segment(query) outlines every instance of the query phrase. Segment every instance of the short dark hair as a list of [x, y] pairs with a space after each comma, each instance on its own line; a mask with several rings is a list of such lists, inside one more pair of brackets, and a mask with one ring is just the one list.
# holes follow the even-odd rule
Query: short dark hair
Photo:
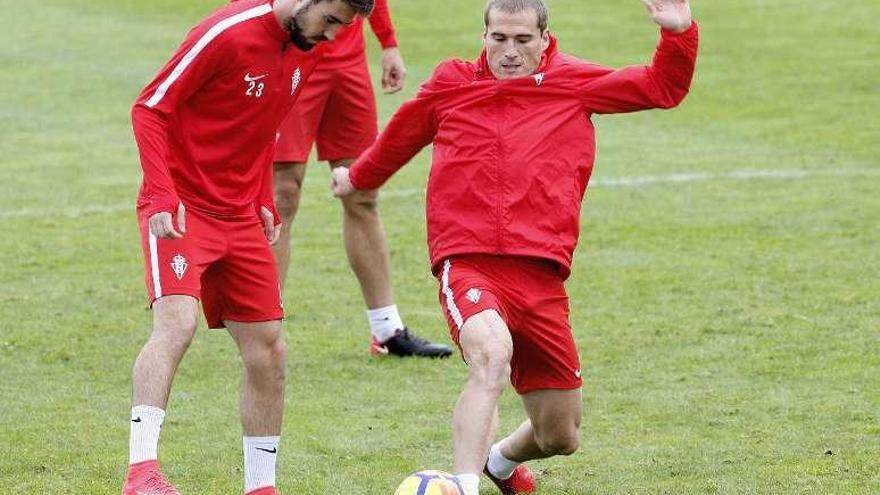
[[484, 25], [488, 29], [489, 21], [489, 15], [492, 10], [498, 10], [505, 13], [514, 14], [532, 9], [536, 14], [538, 27], [542, 33], [548, 28], [549, 14], [549, 9], [544, 0], [488, 0], [484, 12]]
[[365, 16], [370, 15], [374, 7], [374, 0], [342, 0], [359, 14]]

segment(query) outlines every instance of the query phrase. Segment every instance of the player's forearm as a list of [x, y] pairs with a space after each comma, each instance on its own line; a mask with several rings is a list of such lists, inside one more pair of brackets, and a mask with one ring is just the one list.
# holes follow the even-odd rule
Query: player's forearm
[[604, 114], [632, 112], [657, 108], [670, 108], [679, 104], [688, 93], [695, 68], [698, 40], [698, 28], [694, 22], [685, 32], [678, 33], [665, 29], [661, 30], [661, 38], [654, 55], [652, 64], [648, 65], [632, 66], [609, 72], [589, 80], [583, 88], [584, 105], [588, 112]]
[[272, 159], [274, 156], [274, 146], [272, 146], [270, 152], [267, 153], [268, 158], [264, 166], [261, 178], [260, 193], [255, 210], [259, 213], [260, 207], [264, 207], [272, 213], [275, 225], [281, 224], [281, 218], [276, 206], [274, 195], [273, 180], [273, 168]]
[[374, 145], [363, 154], [350, 169], [350, 177], [352, 185], [359, 190], [370, 190], [377, 189], [390, 179], [397, 171], [408, 163], [428, 143], [424, 143], [406, 139], [403, 135], [391, 132], [387, 128]]
[[176, 212], [179, 203], [179, 199], [166, 161], [167, 151], [167, 122], [160, 116], [140, 104], [133, 106], [132, 113], [132, 125], [140, 156], [140, 160], [144, 177], [145, 191], [151, 203], [148, 215], [160, 212]]
[[392, 167], [384, 166], [370, 155], [369, 151], [350, 167], [349, 175], [350, 181], [353, 187], [358, 190], [373, 190], [379, 188], [385, 184], [403, 164], [397, 167]]
[[362, 155], [350, 169], [350, 179], [354, 188], [360, 190], [370, 190], [377, 189], [383, 185], [401, 168], [413, 158], [423, 146], [416, 146], [404, 147], [392, 145], [394, 136], [388, 136], [386, 131], [375, 144]]
[[656, 89], [654, 93], [654, 102], [657, 107], [664, 108], [671, 108], [680, 104], [689, 91], [695, 68], [699, 38], [699, 30], [697, 25], [694, 21], [689, 28], [681, 32], [676, 32], [665, 28], [661, 30], [661, 40], [655, 52], [652, 63], [648, 68], [648, 73]]
[[357, 161], [351, 168], [351, 183], [357, 190], [375, 190], [382, 185], [395, 173], [412, 159], [422, 149], [432, 142], [436, 130], [430, 99], [418, 96], [400, 107], [377, 140]]
[[372, 30], [383, 49], [397, 47], [398, 45], [392, 20], [391, 21], [390, 11], [388, 7], [387, 0], [376, 0], [373, 11], [368, 19]]

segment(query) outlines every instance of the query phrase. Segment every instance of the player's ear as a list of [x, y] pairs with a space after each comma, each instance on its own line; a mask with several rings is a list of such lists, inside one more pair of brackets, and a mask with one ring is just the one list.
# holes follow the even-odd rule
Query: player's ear
[[542, 33], [541, 35], [542, 41], [542, 51], [546, 51], [548, 48], [550, 44], [550, 34], [549, 29], [545, 29]]

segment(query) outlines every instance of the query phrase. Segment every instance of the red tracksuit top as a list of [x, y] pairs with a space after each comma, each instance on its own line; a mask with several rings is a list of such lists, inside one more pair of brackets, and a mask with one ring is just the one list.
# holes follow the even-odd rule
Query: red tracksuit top
[[485, 52], [475, 61], [450, 60], [440, 65], [414, 98], [401, 106], [375, 144], [351, 167], [350, 178], [356, 189], [377, 189], [423, 147], [433, 142], [433, 155], [427, 191], [427, 230], [430, 259], [435, 273], [443, 259], [459, 254], [487, 254], [536, 257], [555, 261], [567, 278], [579, 234], [580, 207], [594, 163], [595, 143], [591, 115], [676, 107], [687, 94], [694, 71], [698, 44], [697, 23], [681, 34], [663, 29], [651, 64], [615, 70], [559, 53], [554, 38], [534, 75], [508, 80], [496, 80], [488, 66]]
[[202, 213], [218, 217], [253, 215], [261, 205], [269, 208], [280, 223], [272, 195], [272, 162], [277, 130], [324, 51], [320, 46], [304, 53], [289, 42], [289, 37], [272, 12], [272, 0], [242, 0], [223, 7], [193, 28], [171, 59], [139, 96], [132, 109], [132, 121], [144, 175], [138, 201], [138, 211], [149, 216], [162, 211], [176, 213], [179, 202]]
[[[320, 70], [334, 69], [347, 67], [364, 61], [366, 57], [366, 45], [363, 31], [364, 19], [359, 15], [352, 25], [340, 28], [334, 40], [326, 44], [325, 55], [319, 66]], [[369, 23], [373, 32], [383, 49], [398, 46], [392, 21], [390, 15], [387, 0], [376, 0], [373, 10], [369, 17]]]

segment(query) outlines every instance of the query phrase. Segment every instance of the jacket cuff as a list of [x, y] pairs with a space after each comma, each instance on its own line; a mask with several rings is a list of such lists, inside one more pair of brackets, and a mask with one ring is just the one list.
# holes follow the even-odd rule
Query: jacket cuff
[[171, 213], [172, 215], [176, 215], [180, 202], [179, 198], [175, 197], [165, 197], [161, 198], [154, 198], [150, 200], [149, 207], [145, 210], [148, 218], [158, 213], [165, 212]]
[[363, 182], [359, 172], [363, 166], [363, 160], [359, 160], [349, 168], [349, 179], [353, 187], [357, 190], [366, 190], [362, 183]]
[[399, 46], [396, 36], [392, 31], [392, 33], [383, 37], [380, 41], [380, 45], [382, 49], [395, 48]]
[[661, 32], [664, 37], [688, 37], [694, 34], [694, 32], [698, 29], [696, 21], [693, 19], [689, 27], [683, 31], [679, 32], [666, 28], [661, 28]]
[[258, 204], [256, 208], [257, 212], [258, 218], [262, 218], [261, 212], [261, 208], [264, 207], [269, 210], [273, 217], [273, 225], [280, 225], [282, 222], [282, 220], [275, 204], [274, 202], [267, 204]]

